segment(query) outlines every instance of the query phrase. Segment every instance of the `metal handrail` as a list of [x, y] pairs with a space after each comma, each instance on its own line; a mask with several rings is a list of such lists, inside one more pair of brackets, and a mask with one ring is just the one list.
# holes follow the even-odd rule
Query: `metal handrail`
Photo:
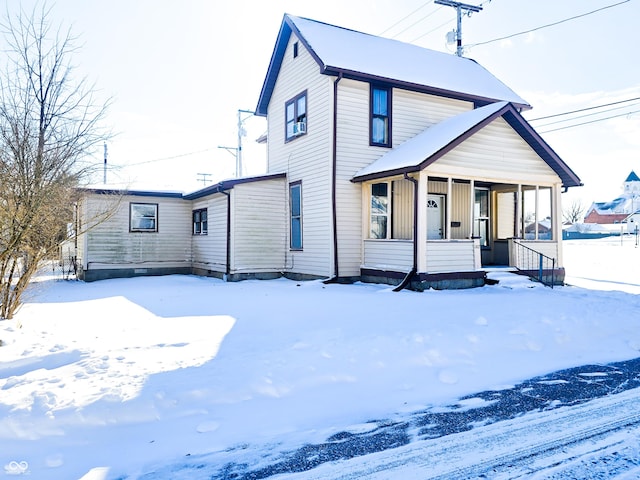
[[514, 238], [514, 253], [515, 261], [513, 266], [519, 271], [523, 272], [532, 279], [552, 288], [555, 282], [555, 271], [556, 259], [549, 257], [538, 251], [523, 244]]

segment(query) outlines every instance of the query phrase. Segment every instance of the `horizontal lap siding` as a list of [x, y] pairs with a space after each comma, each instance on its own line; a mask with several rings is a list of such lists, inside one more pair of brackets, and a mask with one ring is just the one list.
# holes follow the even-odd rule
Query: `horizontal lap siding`
[[[292, 58], [293, 43], [299, 39], [292, 35], [283, 59], [278, 78], [268, 108], [268, 168], [270, 173], [287, 172], [287, 182], [302, 181], [302, 225], [303, 251], [290, 251], [289, 246], [288, 194], [278, 211], [285, 207], [287, 230], [285, 248], [287, 270], [294, 273], [322, 276], [330, 276], [332, 263], [331, 176], [331, 122], [333, 78], [320, 74], [318, 65], [299, 41], [298, 58]], [[307, 92], [307, 133], [285, 144], [285, 102], [305, 91]]]
[[473, 241], [433, 241], [427, 243], [426, 253], [427, 255], [427, 273], [463, 272], [474, 271], [476, 268], [475, 250]]
[[430, 174], [457, 176], [489, 181], [526, 184], [552, 184], [558, 181], [558, 176], [503, 119], [499, 118], [446, 154], [425, 170]]
[[227, 197], [222, 194], [217, 194], [212, 196], [194, 201], [192, 207], [193, 210], [207, 207], [208, 235], [192, 235], [193, 266], [196, 268], [218, 272], [225, 272], [226, 268], [227, 216]]
[[[559, 266], [558, 261], [558, 243], [553, 241], [540, 241], [536, 242], [530, 241], [518, 241], [523, 245], [531, 249], [548, 257], [556, 260], [556, 267]], [[537, 257], [533, 256], [529, 256], [525, 251], [523, 258], [528, 258], [533, 259], [529, 265], [523, 265], [520, 260], [517, 260], [517, 267], [524, 269], [537, 269], [539, 265]]]
[[[105, 268], [130, 268], [138, 266], [146, 268], [161, 267], [189, 266], [191, 258], [191, 204], [183, 199], [171, 199], [154, 197], [124, 196], [113, 215], [107, 220], [100, 223], [87, 232], [88, 247], [85, 253], [88, 269]], [[158, 203], [158, 232], [151, 233], [143, 232], [129, 232], [129, 203]], [[103, 202], [97, 195], [88, 200], [93, 204], [88, 205], [88, 213], [90, 217]]]
[[[362, 260], [362, 235], [368, 231], [368, 211], [362, 212], [362, 188], [368, 188], [368, 184], [353, 184], [350, 180], [359, 170], [373, 162], [390, 150], [385, 147], [369, 146], [369, 103], [370, 87], [368, 83], [344, 79], [339, 82], [338, 92], [337, 181], [336, 191], [338, 208], [337, 216], [338, 234], [339, 272], [340, 276], [357, 276]], [[392, 93], [392, 140], [395, 148], [427, 128], [449, 117], [473, 108], [471, 103], [454, 100], [402, 90], [394, 89]], [[412, 265], [412, 248], [410, 248], [402, 259], [395, 258], [383, 260], [403, 269], [410, 269]], [[365, 245], [365, 262], [368, 266], [366, 249], [370, 249], [371, 245]], [[377, 247], [385, 249], [385, 243]]]
[[413, 266], [413, 242], [409, 241], [379, 240], [365, 240], [364, 245], [364, 263], [363, 268], [394, 271], [409, 272]]
[[285, 249], [288, 245], [287, 219], [285, 211], [287, 183], [284, 179], [239, 184], [234, 188], [233, 195], [234, 207], [233, 228], [232, 273], [261, 272], [278, 272], [284, 270], [284, 255]]

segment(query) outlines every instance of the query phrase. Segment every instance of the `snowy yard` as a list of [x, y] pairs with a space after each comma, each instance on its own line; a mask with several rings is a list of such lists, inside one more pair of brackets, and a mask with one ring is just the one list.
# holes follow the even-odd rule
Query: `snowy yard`
[[25, 474], [38, 480], [137, 479], [173, 464], [176, 471], [165, 477], [149, 475], [144, 478], [210, 478], [180, 471], [180, 466], [203, 454], [225, 461], [255, 462], [276, 452], [327, 439], [338, 432], [366, 430], [374, 419], [397, 419], [420, 410], [454, 404], [463, 396], [490, 389], [501, 390], [535, 376], [588, 363], [601, 364], [640, 357], [640, 251], [631, 237], [596, 240], [564, 242], [568, 286], [551, 289], [507, 273], [491, 273], [500, 284], [462, 291], [392, 292], [388, 285], [324, 285], [320, 282], [251, 281], [229, 284], [210, 278], [179, 276], [111, 280], [89, 283], [41, 279], [14, 320], [0, 323], [0, 477]]

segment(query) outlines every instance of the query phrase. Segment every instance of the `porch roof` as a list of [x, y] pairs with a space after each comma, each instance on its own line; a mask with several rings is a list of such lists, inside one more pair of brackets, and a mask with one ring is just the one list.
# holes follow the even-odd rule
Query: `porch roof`
[[356, 173], [352, 179], [354, 183], [422, 170], [437, 160], [496, 119], [502, 117], [554, 171], [561, 179], [564, 187], [582, 186], [580, 179], [527, 122], [510, 102], [496, 102], [452, 117], [428, 128], [382, 156]]

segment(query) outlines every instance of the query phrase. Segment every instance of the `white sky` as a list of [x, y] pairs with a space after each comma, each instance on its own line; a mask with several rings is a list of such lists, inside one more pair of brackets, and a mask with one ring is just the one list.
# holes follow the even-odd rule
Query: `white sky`
[[[101, 95], [115, 97], [108, 120], [118, 134], [109, 143], [109, 183], [121, 182], [133, 187], [190, 191], [200, 187], [197, 173], [210, 173], [212, 181], [227, 178], [234, 174], [235, 162], [231, 153], [217, 146], [237, 146], [237, 109], [254, 110], [284, 12], [374, 34], [380, 34], [437, 50], [453, 52], [454, 46], [447, 47], [444, 34], [455, 27], [455, 10], [422, 0], [274, 1], [251, 0], [227, 2], [204, 0], [186, 0], [180, 3], [158, 0], [91, 2], [84, 0], [59, 0], [52, 5], [52, 21], [70, 25], [85, 43], [76, 59], [81, 71], [97, 82]], [[640, 11], [637, 0], [632, 0], [614, 8], [525, 35], [468, 49], [464, 55], [475, 59], [535, 107], [525, 115], [528, 119], [640, 96], [640, 66], [632, 37]], [[547, 134], [543, 136], [580, 177], [586, 185], [567, 194], [585, 202], [610, 200], [621, 192], [621, 184], [632, 168], [640, 172], [640, 113]], [[496, 0], [483, 2], [484, 11], [463, 19], [463, 44], [470, 45], [525, 31], [620, 2], [622, 0]], [[265, 120], [253, 117], [244, 123], [248, 134], [243, 140], [245, 175], [264, 172], [266, 149], [253, 141], [267, 129]], [[10, 10], [20, 5], [29, 10], [36, 0], [9, 3]], [[102, 150], [96, 153], [95, 164], [102, 165]], [[635, 106], [611, 114], [637, 110]]]

